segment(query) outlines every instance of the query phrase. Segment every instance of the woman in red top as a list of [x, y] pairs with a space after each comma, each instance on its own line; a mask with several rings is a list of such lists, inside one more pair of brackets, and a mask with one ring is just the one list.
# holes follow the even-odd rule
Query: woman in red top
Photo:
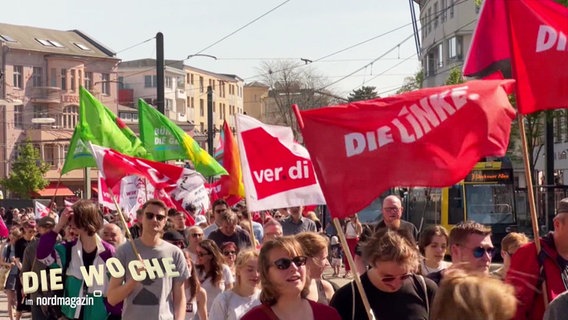
[[299, 242], [294, 237], [281, 237], [263, 244], [258, 261], [260, 272], [262, 290], [260, 295], [261, 305], [254, 308], [240, 319], [245, 320], [295, 320], [299, 319], [312, 320], [341, 320], [340, 316], [335, 309], [306, 299], [307, 292], [306, 281], [306, 257]]

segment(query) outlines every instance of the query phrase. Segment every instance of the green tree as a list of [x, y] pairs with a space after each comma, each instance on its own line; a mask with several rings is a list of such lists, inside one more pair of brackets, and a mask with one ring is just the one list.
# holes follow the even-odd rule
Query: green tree
[[33, 193], [46, 187], [50, 182], [44, 178], [45, 173], [49, 170], [50, 166], [43, 161], [40, 156], [39, 150], [35, 148], [29, 140], [27, 140], [19, 146], [19, 156], [12, 164], [8, 178], [0, 180], [0, 184], [21, 199], [29, 199]]
[[368, 100], [376, 98], [378, 98], [378, 95], [376, 91], [376, 87], [372, 86], [362, 86], [361, 88], [357, 89], [355, 89], [349, 94], [348, 99], [349, 102]]
[[447, 85], [452, 85], [459, 84], [464, 82], [464, 80], [461, 69], [459, 67], [455, 67], [450, 70], [450, 73], [445, 83]]
[[410, 77], [406, 77], [403, 81], [402, 87], [397, 91], [397, 95], [398, 94], [415, 90], [420, 89], [423, 87], [424, 75], [424, 73], [422, 69], [418, 71], [417, 71], [414, 76]]

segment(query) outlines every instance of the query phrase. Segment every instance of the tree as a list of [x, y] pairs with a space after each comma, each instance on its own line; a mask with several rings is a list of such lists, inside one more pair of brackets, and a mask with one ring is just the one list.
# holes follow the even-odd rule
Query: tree
[[424, 75], [424, 73], [422, 69], [418, 71], [417, 71], [415, 75], [411, 77], [407, 77], [403, 80], [403, 84], [401, 88], [397, 91], [397, 95], [398, 94], [415, 90], [420, 89], [423, 87]]
[[8, 178], [0, 180], [0, 184], [21, 199], [29, 199], [33, 193], [46, 187], [50, 182], [44, 178], [45, 173], [50, 169], [50, 165], [44, 162], [40, 156], [39, 150], [35, 148], [29, 140], [27, 140], [19, 146], [19, 155], [13, 163]]
[[349, 94], [348, 99], [349, 102], [368, 100], [376, 98], [378, 98], [378, 95], [376, 91], [376, 87], [372, 86], [362, 86], [362, 87], [358, 89], [354, 89], [352, 93]]
[[461, 69], [459, 67], [455, 67], [450, 70], [450, 73], [445, 83], [447, 85], [452, 85], [459, 84], [464, 82], [464, 80]]
[[273, 124], [287, 126], [291, 127], [296, 138], [299, 139], [299, 131], [295, 117], [291, 106], [296, 103], [301, 110], [312, 109], [335, 104], [346, 100], [325, 89], [329, 82], [324, 76], [320, 75], [313, 69], [308, 66], [288, 60], [279, 60], [281, 61], [264, 62], [260, 69], [263, 81], [269, 88], [268, 98], [266, 102], [266, 114], [260, 120], [268, 124]]

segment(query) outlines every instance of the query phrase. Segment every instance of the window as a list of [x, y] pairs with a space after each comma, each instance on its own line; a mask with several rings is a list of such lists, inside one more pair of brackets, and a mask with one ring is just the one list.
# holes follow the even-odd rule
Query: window
[[42, 72], [43, 72], [41, 67], [33, 67], [32, 76], [32, 83], [33, 87], [40, 87], [43, 85], [42, 80]]
[[193, 85], [194, 83], [194, 74], [190, 74], [190, 84]]
[[173, 100], [171, 99], [165, 99], [165, 110], [169, 110], [176, 111], [174, 110], [173, 109]]
[[57, 69], [55, 68], [51, 68], [50, 73], [50, 86], [53, 87], [57, 87]]
[[435, 54], [432, 49], [427, 55], [426, 58], [426, 64], [425, 62], [426, 69], [426, 76], [433, 76], [435, 73]]
[[[34, 105], [33, 108], [33, 118], [47, 118], [48, 116], [48, 107], [45, 105]], [[41, 124], [35, 124], [34, 123], [33, 128], [38, 129], [41, 127]]]
[[441, 19], [441, 23], [443, 23], [447, 21], [447, 1], [449, 0], [441, 0]]
[[429, 34], [432, 30], [432, 8], [430, 8], [432, 7], [428, 8], [428, 23], [427, 21], [428, 32]]
[[47, 40], [35, 38], [36, 41], [45, 46], [52, 46], [52, 44]]
[[91, 49], [83, 44], [84, 43], [80, 43], [74, 42], [74, 45], [81, 49], [81, 50], [86, 51], [91, 51]]
[[101, 74], [102, 78], [101, 89], [102, 94], [106, 95], [110, 95], [110, 74], [106, 73], [102, 73], [104, 74]]
[[43, 156], [44, 162], [53, 166], [55, 165], [55, 159], [57, 158], [56, 154], [57, 146], [54, 144], [45, 144], [43, 147], [44, 154]]
[[173, 88], [173, 81], [172, 77], [165, 77], [165, 87], [171, 89]]
[[0, 40], [8, 42], [18, 42], [15, 39], [7, 35], [1, 34], [0, 35]]
[[204, 100], [202, 99], [200, 99], [200, 116], [203, 117], [204, 115]]
[[441, 42], [438, 46], [437, 55], [438, 64], [438, 68], [442, 68], [444, 66], [443, 59], [443, 46]]
[[70, 87], [71, 91], [76, 91], [76, 73], [74, 69], [71, 69], [70, 72]]
[[462, 42], [463, 38], [460, 36], [454, 36], [448, 40], [448, 58], [450, 59], [461, 60], [462, 58]]
[[56, 41], [52, 40], [47, 40], [51, 45], [55, 47], [61, 48], [65, 47], [62, 44]]
[[77, 75], [78, 73], [77, 79], [79, 86], [83, 85], [83, 81], [82, 70], [77, 70]]
[[434, 4], [434, 29], [436, 29], [438, 25], [438, 18], [439, 14], [438, 7], [438, 2], [437, 2], [435, 3]]
[[189, 105], [193, 110], [194, 106], [194, 97], [191, 97], [190, 99], [190, 103]]
[[157, 86], [157, 76], [146, 75], [144, 78], [145, 89], [146, 88], [153, 88]]
[[14, 127], [16, 128], [23, 129], [23, 105], [15, 105], [14, 108]]
[[35, 40], [44, 46], [52, 47], [63, 48], [64, 46], [60, 43], [56, 41], [52, 40], [43, 39], [35, 38]]
[[74, 105], [70, 105], [63, 108], [62, 119], [61, 123], [60, 125], [64, 128], [68, 129], [72, 129], [76, 127], [78, 120], [78, 106]]
[[93, 73], [91, 72], [85, 72], [84, 87], [88, 90], [90, 91], [92, 89], [92, 85]]
[[61, 89], [63, 90], [67, 90], [67, 76], [66, 78], [67, 73], [67, 69], [61, 69]]
[[200, 92], [203, 93], [204, 91], [204, 81], [203, 77], [200, 76], [199, 79], [200, 88]]
[[204, 123], [202, 122], [200, 122], [200, 132], [203, 133], [204, 133]]
[[13, 68], [13, 85], [15, 88], [19, 88], [22, 89], [23, 87], [23, 66], [18, 66], [14, 65]]
[[124, 78], [123, 76], [119, 76], [118, 79], [118, 88], [121, 89], [125, 89]]
[[454, 10], [455, 0], [449, 0], [450, 2], [449, 8], [450, 14], [450, 18], [453, 18], [454, 16]]

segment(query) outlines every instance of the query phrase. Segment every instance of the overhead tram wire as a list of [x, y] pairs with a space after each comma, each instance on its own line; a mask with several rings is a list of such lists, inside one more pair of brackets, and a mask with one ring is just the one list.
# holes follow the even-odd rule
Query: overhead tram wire
[[[287, 0], [274, 7], [264, 13], [258, 17], [250, 21], [244, 25], [231, 32], [225, 36], [193, 54], [191, 55], [197, 55], [202, 53], [206, 50], [214, 46], [223, 41], [242, 30], [267, 15], [276, 10], [291, 0]], [[156, 68], [149, 68], [144, 70], [127, 75], [123, 76], [123, 78], [127, 78], [147, 72], [154, 70]], [[177, 63], [182, 62], [187, 59], [180, 60], [174, 60], [174, 62], [164, 64], [164, 68], [165, 67], [171, 66]], [[118, 79], [114, 79], [115, 81]]]

